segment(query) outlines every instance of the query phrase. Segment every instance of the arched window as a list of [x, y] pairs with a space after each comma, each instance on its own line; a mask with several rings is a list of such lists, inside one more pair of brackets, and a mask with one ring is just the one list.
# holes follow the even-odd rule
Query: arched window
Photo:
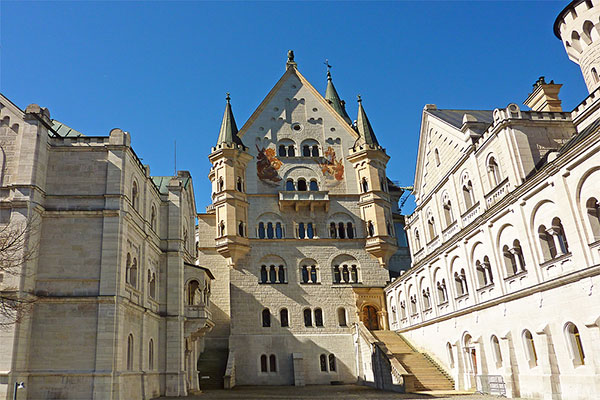
[[338, 224], [338, 235], [340, 239], [344, 239], [346, 235], [345, 236], [345, 232], [346, 234], [344, 224], [345, 223], [341, 222], [339, 223]]
[[301, 269], [301, 275], [302, 283], [309, 283], [309, 267], [305, 265], [303, 265]]
[[244, 228], [244, 224], [241, 220], [238, 224], [238, 234], [240, 237], [244, 237], [245, 230]]
[[331, 372], [335, 372], [336, 370], [336, 360], [334, 355], [333, 354], [329, 354], [329, 371]]
[[422, 248], [420, 239], [420, 235], [418, 230], [416, 230], [414, 231], [415, 245], [416, 249], [419, 250]]
[[319, 327], [323, 327], [323, 313], [321, 309], [320, 308], [316, 308], [314, 312], [315, 316], [315, 326]]
[[363, 177], [361, 183], [361, 185], [363, 193], [367, 193], [369, 191], [369, 187], [368, 183], [367, 178]]
[[437, 167], [439, 167], [441, 163], [440, 160], [439, 152], [437, 148], [434, 151], [435, 162]]
[[131, 191], [132, 195], [131, 199], [133, 208], [137, 210], [139, 206], [139, 202], [138, 195], [139, 195], [138, 190], [138, 186], [136, 181], [134, 180], [132, 184], [132, 187]]
[[348, 222], [347, 225], [347, 235], [348, 239], [353, 239], [354, 237], [354, 230], [352, 222]]
[[266, 235], [265, 226], [264, 222], [259, 222], [258, 229], [258, 235], [259, 239], [264, 239]]
[[485, 269], [483, 265], [480, 261], [477, 261], [476, 264], [477, 277], [478, 279], [479, 287], [483, 287], [487, 286], [488, 283], [487, 276]]
[[126, 362], [127, 370], [133, 370], [134, 356], [134, 339], [132, 334], [128, 334], [127, 347], [127, 355]]
[[411, 309], [411, 315], [417, 314], [417, 299], [415, 295], [411, 295], [410, 297]]
[[375, 234], [374, 230], [374, 226], [372, 222], [373, 221], [368, 221], [367, 225], [368, 235], [369, 237], [373, 237]]
[[359, 279], [358, 278], [358, 270], [356, 265], [352, 265], [351, 268], [350, 272], [351, 282], [354, 283], [358, 283]]
[[348, 283], [350, 280], [350, 273], [347, 265], [343, 265], [342, 268], [342, 278], [345, 283]]
[[491, 188], [495, 188], [501, 181], [500, 169], [496, 160], [494, 157], [490, 157], [488, 161], [487, 169], [489, 181], [490, 181]]
[[337, 309], [338, 319], [338, 323], [340, 327], [347, 327], [347, 323], [346, 312], [345, 308], [341, 307]]
[[334, 268], [334, 283], [341, 283], [341, 271], [339, 265], [335, 265]]
[[261, 372], [266, 373], [268, 372], [268, 366], [267, 355], [263, 354], [262, 356], [261, 354], [260, 364], [261, 362]]
[[132, 286], [137, 288], [137, 277], [138, 273], [137, 262], [137, 258], [134, 257], [131, 265], [129, 281]]
[[317, 270], [315, 265], [312, 265], [310, 268], [310, 279], [311, 283], [317, 283]]
[[565, 334], [567, 342], [569, 353], [574, 365], [577, 366], [585, 364], [585, 355], [580, 335], [577, 326], [570, 322], [565, 326]]
[[327, 372], [327, 357], [325, 354], [321, 354], [319, 359], [320, 361], [320, 368], [321, 372]]
[[224, 181], [222, 177], [220, 177], [218, 181], [218, 191], [220, 192], [224, 190]]
[[494, 359], [495, 363], [498, 368], [502, 366], [502, 356], [499, 341], [497, 336], [493, 335], [491, 337], [491, 345], [493, 352]]
[[318, 145], [313, 145], [311, 148], [311, 156], [314, 157], [319, 157], [319, 149]]
[[314, 234], [313, 225], [310, 221], [308, 224], [307, 222], [307, 237], [310, 239], [314, 238]]
[[591, 73], [593, 81], [593, 83], [597, 84], [600, 80], [598, 73], [595, 67], [594, 67], [592, 68], [591, 69]]
[[546, 227], [542, 224], [538, 229], [538, 234], [542, 251], [543, 259], [548, 260], [553, 259], [557, 255], [556, 249], [552, 235], [548, 233]]
[[432, 241], [436, 236], [435, 225], [435, 221], [433, 215], [430, 214], [427, 221], [429, 233], [429, 241]]
[[272, 222], [268, 222], [267, 225], [267, 229], [266, 231], [268, 240], [269, 239], [273, 239], [274, 237], [274, 231], [273, 224]]
[[336, 224], [335, 222], [331, 222], [330, 225], [330, 238], [337, 238], [337, 231]]
[[424, 309], [427, 310], [431, 309], [430, 292], [429, 288], [427, 288], [422, 290], [423, 301]]
[[264, 308], [262, 312], [262, 326], [265, 327], [271, 327], [271, 318], [270, 311], [268, 308]]
[[285, 283], [285, 270], [283, 265], [280, 265], [278, 268], [278, 282], [281, 283]]
[[309, 145], [303, 145], [302, 149], [303, 151], [303, 156], [308, 157], [312, 156], [311, 155], [311, 150]]
[[149, 341], [148, 354], [148, 362], [149, 370], [154, 370], [154, 346], [153, 339], [150, 339]]
[[196, 280], [192, 280], [187, 284], [187, 289], [188, 305], [192, 305], [199, 304], [199, 297], [197, 297], [197, 293], [199, 289], [200, 286], [198, 281]]
[[281, 157], [285, 157], [287, 155], [286, 146], [282, 144], [280, 144], [278, 150], [278, 155]]
[[270, 372], [277, 372], [277, 363], [276, 356], [273, 354], [272, 353], [269, 357], [269, 366]]
[[588, 219], [591, 229], [594, 241], [600, 240], [600, 204], [596, 198], [592, 197], [592, 198], [588, 199], [586, 203], [586, 207]]
[[298, 191], [307, 191], [307, 184], [305, 179], [304, 178], [300, 178], [297, 183]]
[[437, 282], [437, 286], [438, 300], [440, 304], [443, 304], [447, 302], [447, 294], [445, 281], [443, 278], [441, 282]]
[[306, 309], [304, 309], [303, 314], [305, 327], [312, 327], [312, 313], [310, 309], [308, 308]]
[[443, 199], [443, 208], [444, 216], [446, 224], [446, 227], [450, 226], [454, 221], [454, 218], [452, 209], [452, 205], [450, 200], [448, 196]]
[[276, 225], [275, 234], [277, 239], [281, 239], [283, 236], [283, 231], [282, 224], [279, 222], [277, 222]]
[[276, 283], [277, 277], [277, 273], [275, 265], [270, 265], [269, 270], [269, 282], [272, 283]]
[[523, 345], [525, 350], [525, 354], [530, 367], [531, 368], [537, 366], [537, 361], [538, 361], [536, 352], [535, 345], [532, 334], [529, 330], [525, 330], [522, 335], [523, 341]]
[[471, 208], [474, 204], [474, 199], [472, 182], [469, 179], [463, 186], [463, 195], [465, 203], [465, 207], [467, 210]]
[[295, 157], [295, 149], [294, 145], [289, 145], [288, 148], [288, 157]]
[[401, 301], [400, 304], [401, 318], [404, 319], [406, 318], [406, 305], [405, 301]]
[[221, 237], [225, 235], [225, 226], [224, 221], [220, 221], [219, 227], [218, 232], [219, 230], [219, 237]]
[[552, 220], [552, 226], [553, 234], [556, 238], [558, 243], [557, 250], [559, 250], [560, 254], [565, 254], [569, 252], [568, 244], [565, 232], [562, 224], [560, 218], [556, 217]]
[[238, 177], [236, 181], [236, 185], [237, 191], [242, 192], [243, 192], [243, 182], [241, 177]]
[[518, 273], [517, 264], [515, 254], [512, 253], [507, 245], [503, 246], [503, 257], [504, 259], [506, 272], [509, 277], [514, 275]]
[[449, 342], [447, 342], [446, 347], [448, 361], [450, 368], [454, 368], [454, 358], [452, 346]]
[[310, 191], [317, 191], [319, 190], [317, 181], [315, 180], [311, 180], [309, 184], [309, 187]]
[[130, 280], [131, 272], [131, 257], [130, 253], [127, 253], [126, 260], [126, 270], [125, 275], [126, 283], [127, 283], [131, 284]]
[[292, 179], [288, 179], [286, 182], [286, 191], [295, 191], [295, 187], [294, 183]]
[[156, 209], [154, 205], [152, 205], [151, 210], [151, 217], [150, 221], [151, 229], [154, 231], [156, 231]]
[[284, 308], [280, 310], [280, 319], [281, 327], [289, 327], [288, 310], [285, 308]]
[[300, 239], [304, 239], [306, 235], [305, 232], [305, 226], [303, 222], [300, 222], [298, 225], [298, 236]]
[[454, 274], [455, 285], [457, 294], [459, 297], [468, 294], [468, 288], [466, 282], [466, 277], [465, 270], [461, 268], [460, 273], [456, 272]]
[[261, 273], [260, 271], [261, 277], [261, 283], [267, 283], [268, 281], [268, 274], [266, 265], [262, 265], [261, 268]]
[[156, 277], [155, 273], [150, 270], [148, 270], [148, 278], [149, 296], [153, 299], [157, 298], [156, 297]]

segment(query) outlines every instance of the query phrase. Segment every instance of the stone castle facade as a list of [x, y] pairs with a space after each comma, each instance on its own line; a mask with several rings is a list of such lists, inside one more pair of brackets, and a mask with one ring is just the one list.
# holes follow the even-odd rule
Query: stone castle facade
[[600, 152], [599, 78], [600, 58], [598, 37], [600, 5], [597, 1], [572, 1], [555, 22], [555, 33], [563, 42], [570, 59], [580, 64], [590, 94], [571, 112], [563, 111], [558, 96], [561, 85], [539, 78], [525, 102], [531, 111], [522, 110], [516, 103], [493, 110], [444, 110], [428, 104], [423, 111], [414, 193], [417, 205], [406, 226], [413, 259], [412, 268], [385, 288], [391, 328], [411, 340], [414, 345], [427, 352], [452, 374], [458, 388], [466, 389], [501, 383], [507, 396], [552, 399], [591, 399], [600, 391], [600, 275]]

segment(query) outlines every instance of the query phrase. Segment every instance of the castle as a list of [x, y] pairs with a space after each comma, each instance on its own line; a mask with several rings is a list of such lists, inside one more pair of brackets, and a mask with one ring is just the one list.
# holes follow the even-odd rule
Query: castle
[[[450, 110], [424, 106], [414, 188], [416, 210], [405, 221], [397, 205], [405, 190], [389, 180], [386, 166], [390, 157], [376, 136], [359, 96], [356, 120], [350, 118], [328, 71], [325, 94], [321, 95], [301, 73], [290, 50], [283, 75], [239, 130], [228, 93], [221, 127], [209, 155], [212, 202], [203, 213], [196, 210], [191, 175], [183, 170], [172, 176], [153, 176], [133, 150], [129, 133], [114, 128], [107, 137], [87, 136], [52, 118], [48, 110], [32, 103], [24, 111], [0, 95], [0, 224], [7, 229], [24, 228], [27, 233], [17, 272], [0, 274], [1, 292], [30, 306], [8, 330], [0, 330], [0, 398], [12, 398], [16, 383], [24, 382], [19, 399], [148, 399], [163, 395], [182, 396], [205, 389], [246, 385], [294, 385], [360, 383], [397, 391], [458, 388], [532, 398], [585, 399], [600, 390], [600, 317], [598, 292], [600, 264], [600, 155], [600, 103], [599, 2], [573, 0], [555, 21], [555, 33], [563, 42], [570, 58], [580, 65], [590, 94], [571, 112], [563, 111], [558, 95], [561, 85], [539, 78], [525, 102], [530, 111], [513, 104], [493, 110]], [[412, 263], [408, 269], [406, 230]]]

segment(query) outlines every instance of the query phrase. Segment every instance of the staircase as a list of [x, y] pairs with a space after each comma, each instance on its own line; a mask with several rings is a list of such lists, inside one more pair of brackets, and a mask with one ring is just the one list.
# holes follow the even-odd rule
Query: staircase
[[427, 355], [417, 351], [411, 346], [399, 335], [392, 331], [386, 331], [381, 330], [370, 332], [377, 340], [384, 343], [388, 350], [392, 353], [394, 357], [406, 370], [406, 371], [414, 376], [412, 387], [412, 391], [435, 391], [433, 390], [445, 391], [454, 389], [454, 381], [446, 372]]
[[208, 390], [223, 389], [224, 385], [224, 376], [229, 352], [227, 348], [213, 348], [207, 347], [205, 351], [200, 356], [198, 363], [198, 370], [200, 386], [200, 390]]

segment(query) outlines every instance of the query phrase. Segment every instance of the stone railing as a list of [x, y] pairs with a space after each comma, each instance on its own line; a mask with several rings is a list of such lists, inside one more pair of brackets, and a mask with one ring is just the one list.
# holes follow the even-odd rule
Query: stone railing
[[229, 353], [225, 372], [224, 377], [224, 389], [232, 389], [235, 385], [235, 358], [233, 350], [230, 350]]
[[427, 247], [428, 253], [431, 253], [441, 245], [441, 241], [439, 235], [427, 244]]
[[424, 248], [420, 248], [413, 256], [413, 259], [415, 263], [419, 262], [423, 257], [424, 259], [425, 254], [425, 250]]
[[474, 205], [462, 215], [462, 220], [464, 228], [465, 227], [473, 221], [476, 217], [480, 215], [481, 211], [481, 208], [479, 202], [478, 202]]
[[450, 239], [453, 235], [459, 231], [457, 221], [455, 221], [447, 227], [442, 233], [442, 240], [445, 242]]
[[328, 191], [279, 191], [279, 200], [282, 201], [329, 201]]
[[485, 196], [487, 207], [490, 207], [506, 196], [509, 192], [510, 184], [507, 177], [498, 185], [490, 192]]
[[209, 204], [211, 205], [206, 206], [206, 213], [209, 214], [214, 212], [215, 211], [215, 207], [214, 204]]

